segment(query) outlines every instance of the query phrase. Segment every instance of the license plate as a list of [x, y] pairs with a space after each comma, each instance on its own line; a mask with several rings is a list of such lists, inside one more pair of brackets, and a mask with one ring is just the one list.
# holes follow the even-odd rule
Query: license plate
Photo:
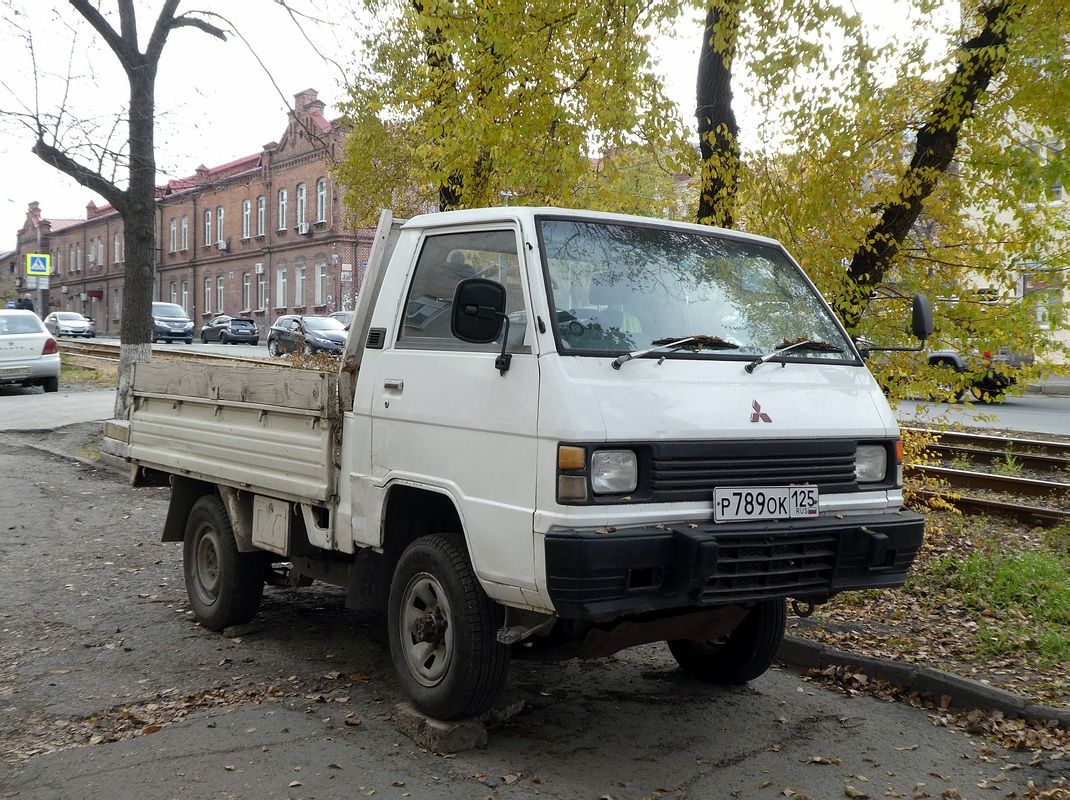
[[751, 487], [717, 488], [714, 493], [714, 522], [721, 522], [809, 517], [818, 515], [819, 492], [817, 486], [792, 486], [788, 487]]
[[29, 367], [23, 366], [8, 366], [6, 367], [0, 367], [0, 374], [9, 377], [18, 377], [29, 376], [31, 371]]

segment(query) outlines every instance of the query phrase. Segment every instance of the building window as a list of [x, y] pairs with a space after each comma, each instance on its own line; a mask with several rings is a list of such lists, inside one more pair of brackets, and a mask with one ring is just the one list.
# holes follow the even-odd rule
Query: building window
[[176, 282], [172, 281], [170, 284], [170, 303], [177, 303], [178, 299], [177, 286]]
[[122, 304], [121, 288], [115, 288], [113, 291], [113, 295], [112, 312], [111, 316], [113, 320], [117, 321], [120, 319]]
[[278, 229], [281, 231], [285, 229], [287, 224], [287, 216], [288, 194], [287, 189], [280, 189], [278, 193]]
[[78, 243], [76, 246], [76, 271], [82, 271], [83, 261], [83, 251], [82, 244]]
[[327, 300], [327, 264], [325, 260], [317, 261], [315, 265], [315, 285], [314, 289], [316, 306], [322, 306], [326, 304]]
[[251, 308], [251, 281], [249, 272], [244, 272], [242, 276], [242, 309], [248, 312]]
[[88, 263], [91, 267], [95, 262], [95, 240], [90, 239], [88, 245]]
[[211, 210], [206, 210], [204, 213], [204, 246], [210, 246], [215, 242], [212, 238], [212, 224], [213, 216]]
[[177, 220], [171, 217], [169, 225], [169, 240], [168, 251], [173, 254], [177, 248], [177, 238], [178, 234], [177, 225]]
[[74, 245], [70, 243], [68, 253], [68, 272], [72, 274], [75, 270], [76, 263], [75, 258], [75, 252]]
[[97, 263], [100, 268], [105, 264], [105, 251], [103, 237], [98, 237], [97, 244]]
[[325, 177], [321, 177], [317, 180], [316, 187], [317, 209], [317, 222], [325, 223], [327, 218], [327, 182]]
[[188, 250], [189, 242], [189, 222], [188, 215], [183, 215], [181, 223], [180, 249], [184, 251]]
[[113, 243], [113, 263], [121, 263], [123, 260], [123, 234], [120, 232], [114, 234]]
[[257, 275], [257, 308], [262, 311], [266, 309], [267, 305], [267, 274], [263, 271]]
[[304, 264], [299, 264], [295, 266], [295, 283], [294, 306], [296, 308], [305, 306], [306, 302], [306, 268]]
[[279, 267], [277, 270], [276, 293], [276, 302], [275, 304], [277, 308], [286, 308], [288, 304], [287, 301], [287, 271], [286, 267]]
[[205, 277], [203, 285], [203, 307], [206, 312], [210, 312], [212, 307], [212, 283], [211, 278]]
[[257, 201], [257, 236], [264, 236], [266, 231], [266, 196], [258, 196]]
[[217, 231], [217, 242], [224, 242], [224, 207], [220, 206], [216, 209]]
[[297, 186], [296, 215], [296, 223], [299, 228], [307, 223], [307, 192], [306, 185], [302, 183]]
[[242, 202], [242, 239], [249, 239], [251, 232], [251, 212], [252, 208], [251, 201], [247, 199]]
[[220, 314], [225, 313], [225, 299], [224, 290], [225, 280], [223, 275], [219, 275], [217, 278], [217, 310]]
[[181, 283], [180, 298], [180, 303], [182, 307], [188, 314], [189, 310], [189, 301], [188, 282], [184, 279]]

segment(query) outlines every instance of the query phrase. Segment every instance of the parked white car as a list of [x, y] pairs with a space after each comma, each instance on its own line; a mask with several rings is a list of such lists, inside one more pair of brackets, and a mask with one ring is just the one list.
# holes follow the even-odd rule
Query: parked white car
[[0, 384], [21, 384], [26, 386], [41, 385], [45, 392], [57, 392], [59, 387], [60, 357], [58, 344], [34, 312], [22, 310], [0, 309]]
[[77, 312], [63, 311], [49, 313], [44, 319], [44, 324], [47, 330], [55, 337], [66, 336], [92, 338], [96, 336], [95, 322], [81, 314]]

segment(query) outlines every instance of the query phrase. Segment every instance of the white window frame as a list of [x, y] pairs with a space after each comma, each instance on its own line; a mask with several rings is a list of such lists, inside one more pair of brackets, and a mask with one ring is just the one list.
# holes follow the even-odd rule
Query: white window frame
[[213, 214], [211, 210], [205, 210], [204, 215], [204, 246], [208, 247], [213, 245], [215, 242], [212, 237], [212, 228]]
[[180, 250], [184, 252], [188, 250], [189, 244], [189, 219], [188, 215], [183, 215], [181, 222], [180, 241]]
[[242, 204], [242, 239], [249, 239], [251, 231], [251, 215], [252, 205], [250, 199], [245, 199]]
[[218, 243], [222, 243], [224, 240], [224, 225], [225, 211], [223, 206], [218, 206], [216, 210], [217, 228], [216, 234]]
[[177, 287], [177, 283], [173, 280], [170, 284], [170, 302], [173, 304], [177, 304], [178, 298]]
[[212, 307], [212, 279], [209, 277], [205, 277], [203, 283], [203, 307], [206, 312], [210, 312]]
[[172, 217], [169, 223], [169, 240], [168, 253], [174, 253], [177, 249], [177, 245], [178, 231], [176, 218]]
[[278, 231], [285, 231], [287, 223], [288, 201], [288, 190], [284, 188], [278, 190]]
[[123, 262], [123, 235], [121, 231], [114, 234], [113, 243], [113, 263], [117, 264]]
[[326, 304], [327, 292], [327, 262], [323, 260], [315, 262], [315, 284], [314, 288], [315, 306], [323, 306]]
[[189, 312], [189, 297], [188, 280], [182, 279], [180, 286], [180, 304], [187, 313]]
[[302, 183], [297, 185], [296, 204], [296, 223], [299, 228], [307, 223], [307, 189], [306, 184]]
[[266, 196], [260, 195], [257, 199], [257, 236], [264, 236], [266, 232], [267, 221], [266, 206]]
[[221, 273], [217, 278], [216, 284], [217, 294], [217, 311], [221, 314], [225, 313], [225, 278]]
[[276, 277], [276, 308], [288, 308], [287, 295], [287, 266], [281, 266], [277, 268]]
[[250, 273], [247, 271], [242, 273], [242, 303], [243, 311], [247, 312], [251, 310], [251, 282]]
[[317, 223], [325, 223], [327, 219], [327, 181], [325, 177], [320, 177], [317, 181], [316, 185], [317, 207]]
[[306, 296], [307, 292], [306, 279], [306, 267], [304, 263], [295, 265], [295, 280], [294, 303], [295, 308], [306, 306]]
[[257, 275], [257, 309], [261, 311], [266, 310], [267, 304], [267, 276], [266, 272], [262, 272]]

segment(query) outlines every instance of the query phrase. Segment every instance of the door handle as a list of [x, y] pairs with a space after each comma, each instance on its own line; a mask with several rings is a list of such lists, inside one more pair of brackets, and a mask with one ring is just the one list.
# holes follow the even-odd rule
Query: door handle
[[401, 379], [386, 378], [384, 381], [384, 387], [391, 390], [402, 391], [404, 386], [404, 381]]

